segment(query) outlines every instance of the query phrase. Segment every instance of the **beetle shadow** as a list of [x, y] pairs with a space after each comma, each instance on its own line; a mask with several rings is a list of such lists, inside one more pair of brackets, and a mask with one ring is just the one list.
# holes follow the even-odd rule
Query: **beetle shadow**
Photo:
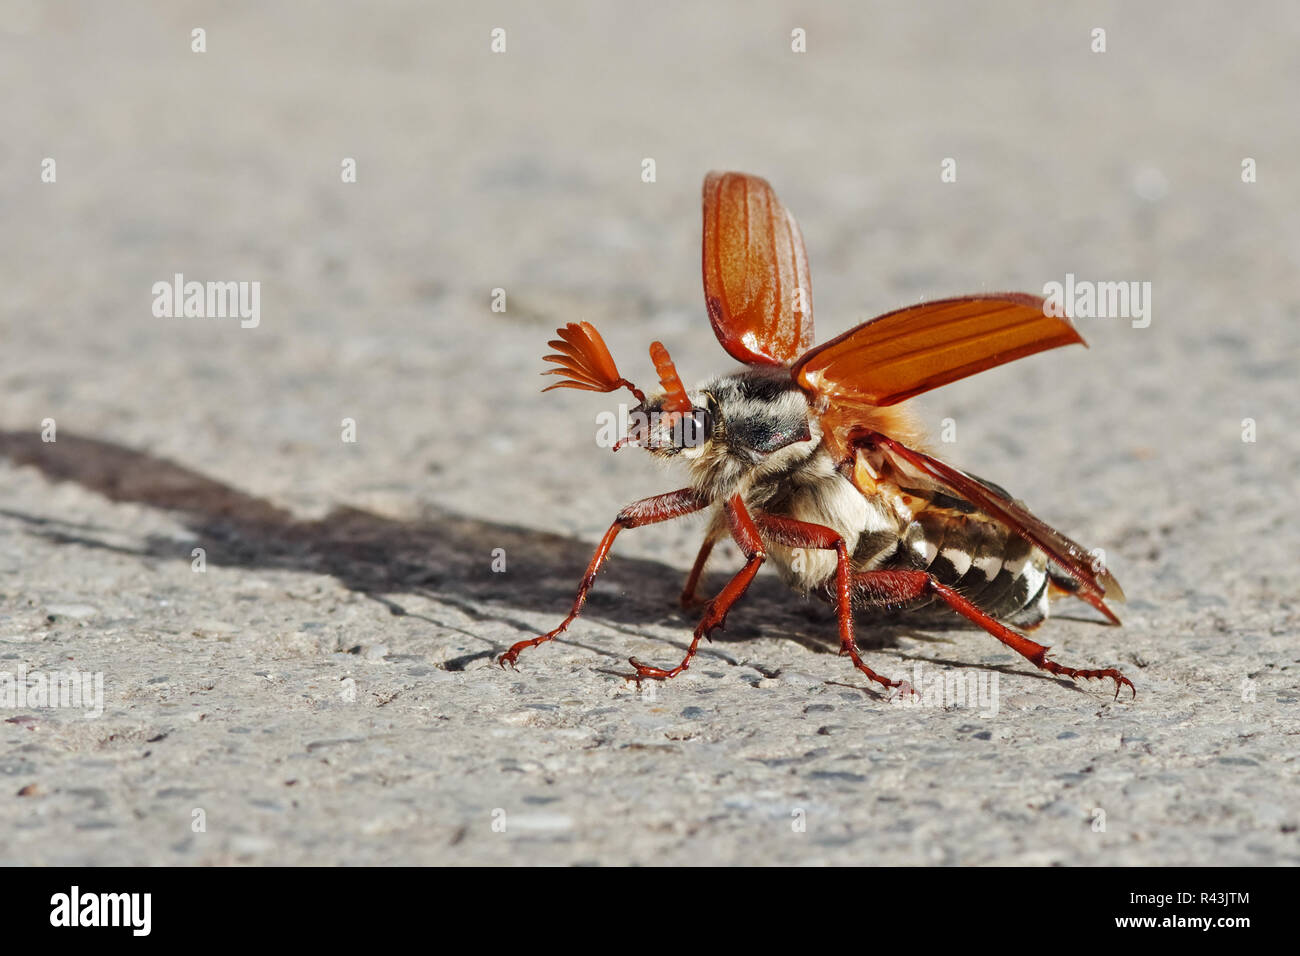
[[[556, 624], [571, 606], [577, 583], [591, 556], [593, 544], [553, 533], [461, 515], [435, 507], [415, 521], [398, 520], [348, 506], [337, 507], [322, 519], [302, 520], [270, 502], [165, 459], [113, 443], [61, 431], [55, 443], [28, 432], [0, 431], [0, 457], [37, 469], [51, 482], [71, 481], [114, 502], [141, 504], [174, 513], [195, 537], [182, 543], [171, 536], [149, 536], [135, 549], [111, 542], [96, 527], [7, 510], [0, 512], [25, 524], [30, 534], [47, 540], [164, 561], [191, 561], [192, 547], [204, 547], [207, 561], [223, 566], [329, 574], [350, 590], [379, 602], [396, 616], [409, 616], [484, 643], [484, 649], [441, 662], [447, 670], [460, 670], [473, 661], [495, 657], [507, 648], [504, 644], [425, 613], [409, 612], [397, 598], [410, 594], [454, 608], [472, 620], [504, 623], [519, 632], [517, 640], [537, 635], [537, 624], [514, 616], [521, 610], [554, 613]], [[648, 634], [647, 624], [682, 630], [681, 636], [665, 642], [684, 651], [699, 613], [682, 611], [677, 600], [686, 569], [642, 558], [621, 557], [607, 564], [589, 598], [585, 617], [632, 635], [663, 640], [662, 634]], [[760, 574], [728, 616], [726, 626], [700, 654], [735, 665], [727, 646], [760, 637], [788, 639], [815, 653], [838, 654], [836, 615], [830, 605], [795, 594], [774, 575]], [[863, 652], [897, 648], [902, 637], [929, 643], [951, 643], [947, 631], [973, 631], [964, 622], [940, 616], [908, 621], [858, 614], [857, 643]], [[559, 640], [622, 663], [627, 654], [565, 635]], [[715, 594], [728, 578], [720, 567], [702, 580], [700, 594]], [[497, 547], [506, 550], [509, 573], [492, 572], [492, 555]], [[977, 663], [930, 660], [956, 667], [988, 667]], [[777, 674], [750, 660], [759, 672]], [[1030, 674], [1053, 681], [1051, 674]]]
[[[421, 619], [483, 642], [484, 649], [443, 663], [454, 670], [506, 650], [500, 643], [424, 613], [408, 612], [399, 599], [404, 595], [423, 597], [453, 607], [471, 620], [504, 622], [520, 632], [518, 640], [537, 634], [537, 622], [515, 618], [519, 611], [554, 613], [556, 624], [568, 610], [594, 544], [539, 530], [432, 509], [416, 520], [399, 520], [341, 505], [321, 519], [303, 520], [275, 504], [163, 458], [117, 444], [60, 430], [57, 441], [48, 443], [29, 432], [0, 431], [0, 455], [18, 466], [33, 466], [52, 482], [72, 482], [115, 502], [140, 504], [174, 513], [194, 536], [190, 542], [167, 536], [147, 536], [142, 547], [125, 547], [108, 540], [102, 529], [14, 511], [1, 512], [25, 524], [29, 534], [49, 540], [165, 561], [191, 561], [191, 549], [203, 546], [206, 561], [218, 566], [297, 571], [330, 575], [348, 589], [382, 603], [392, 614]], [[676, 603], [686, 569], [643, 558], [621, 557], [607, 565], [588, 601], [586, 617], [640, 635], [647, 624], [691, 630], [697, 618]], [[760, 574], [714, 641], [723, 645], [763, 636], [790, 638], [817, 652], [838, 651], [831, 609], [797, 597], [774, 576]], [[714, 593], [726, 579], [722, 572], [709, 574], [700, 593]], [[508, 573], [492, 571], [494, 549], [505, 549]], [[622, 660], [626, 655], [564, 637], [592, 652]]]

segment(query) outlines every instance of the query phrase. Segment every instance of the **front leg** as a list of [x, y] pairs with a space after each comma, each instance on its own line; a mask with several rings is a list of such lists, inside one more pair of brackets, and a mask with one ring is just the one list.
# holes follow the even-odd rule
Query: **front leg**
[[521, 651], [554, 639], [565, 630], [580, 613], [596, 577], [607, 557], [614, 540], [621, 530], [670, 520], [699, 510], [709, 504], [708, 500], [693, 489], [688, 488], [638, 501], [624, 508], [604, 535], [582, 579], [570, 613], [558, 627], [544, 635], [516, 643], [497, 660], [503, 668], [508, 662], [513, 668]]
[[[664, 669], [641, 663], [634, 658], [628, 660], [636, 670], [636, 680], [647, 679], [663, 680], [673, 678], [688, 668], [702, 638], [707, 638], [715, 630], [723, 626], [727, 614], [732, 605], [744, 594], [766, 557], [758, 531], [744, 504], [741, 496], [737, 493], [726, 501], [724, 511], [730, 532], [746, 558], [746, 564], [731, 580], [715, 598], [709, 601], [704, 615], [696, 629], [686, 655], [678, 665], [670, 669]], [[703, 566], [702, 560], [697, 558], [697, 569]], [[702, 550], [702, 558], [707, 558], [707, 550]], [[706, 541], [706, 548], [711, 547], [712, 541]]]

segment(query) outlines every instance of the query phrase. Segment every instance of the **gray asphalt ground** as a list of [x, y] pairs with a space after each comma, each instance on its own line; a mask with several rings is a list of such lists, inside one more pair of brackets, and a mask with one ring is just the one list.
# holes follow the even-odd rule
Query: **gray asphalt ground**
[[[1295, 864], [1299, 859], [1296, 500], [1300, 291], [1299, 13], [1294, 4], [681, 4], [4, 3], [0, 15], [0, 672], [102, 674], [104, 712], [7, 704], [0, 725], [0, 862], [12, 864]], [[622, 504], [681, 484], [638, 452], [599, 449], [594, 418], [617, 398], [538, 390], [546, 339], [565, 321], [593, 321], [630, 378], [651, 381], [646, 345], [660, 338], [692, 381], [732, 367], [710, 332], [699, 287], [699, 183], [710, 168], [763, 174], [802, 223], [812, 266], [819, 340], [918, 299], [1079, 279], [1151, 282], [1151, 323], [1080, 317], [1089, 346], [1040, 355], [950, 386], [916, 402], [929, 426], [956, 425], [943, 457], [1009, 487], [1047, 520], [1105, 555], [1130, 596], [1114, 629], [1065, 604], [1038, 635], [1064, 664], [1121, 667], [1137, 685], [1136, 701], [1042, 675], [979, 630], [860, 625], [867, 662], [894, 677], [997, 679], [997, 713], [951, 701], [893, 703], [837, 656], [833, 618], [765, 573], [691, 671], [650, 695], [628, 681], [627, 657], [675, 663], [694, 624], [674, 603], [702, 531], [699, 520], [627, 533], [571, 636], [499, 670], [493, 656], [561, 619], [596, 540]], [[261, 282], [261, 320], [155, 317], [153, 283], [185, 278]], [[740, 565], [734, 548], [715, 558], [711, 586]], [[492, 28], [506, 29], [506, 52], [490, 52]], [[206, 29], [206, 53], [191, 52], [192, 28]], [[793, 29], [806, 29], [807, 53], [791, 52]]]

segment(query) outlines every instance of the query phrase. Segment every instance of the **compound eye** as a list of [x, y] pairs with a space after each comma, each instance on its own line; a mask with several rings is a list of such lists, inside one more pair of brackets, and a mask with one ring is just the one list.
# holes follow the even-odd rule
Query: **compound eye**
[[692, 448], [699, 447], [708, 442], [712, 434], [712, 417], [708, 409], [694, 408], [682, 419], [682, 439], [684, 448]]

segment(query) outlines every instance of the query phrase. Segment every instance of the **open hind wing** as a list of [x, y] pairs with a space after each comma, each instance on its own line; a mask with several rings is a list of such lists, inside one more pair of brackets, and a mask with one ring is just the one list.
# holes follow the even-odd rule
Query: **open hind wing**
[[1041, 520], [1004, 492], [938, 459], [877, 432], [867, 432], [854, 435], [851, 446], [869, 454], [877, 452], [895, 473], [894, 482], [906, 486], [937, 487], [964, 499], [1043, 551], [1052, 563], [1074, 586], [1073, 594], [1093, 606], [1112, 623], [1119, 624], [1119, 619], [1105, 603], [1105, 599], [1124, 601], [1124, 595], [1119, 583], [1092, 553]]

